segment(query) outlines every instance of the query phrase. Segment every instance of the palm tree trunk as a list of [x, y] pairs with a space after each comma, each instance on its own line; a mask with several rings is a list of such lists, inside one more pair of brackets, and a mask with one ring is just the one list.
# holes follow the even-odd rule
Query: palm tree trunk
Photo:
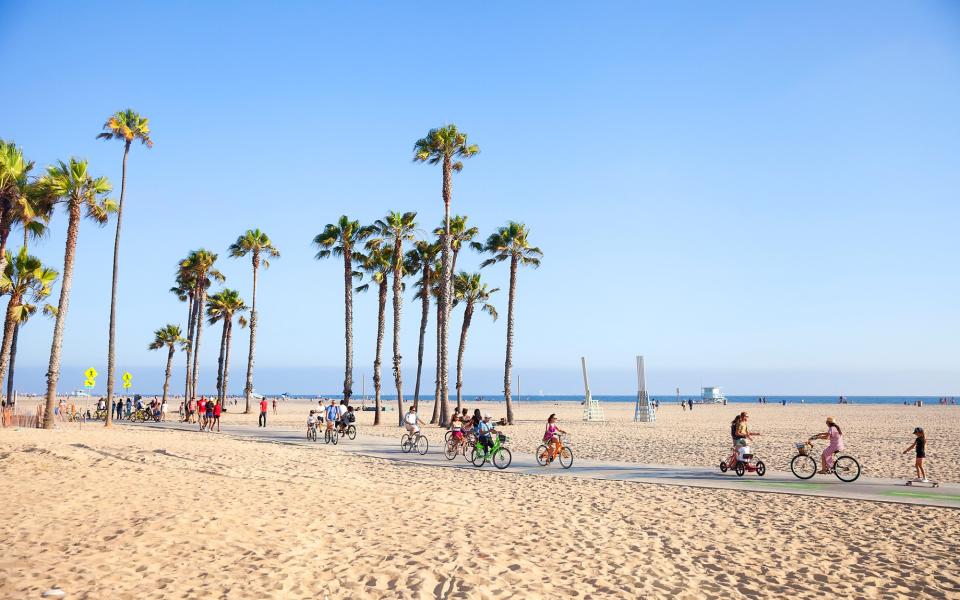
[[[175, 346], [171, 343], [169, 346], [167, 364], [166, 362], [165, 378], [163, 388], [163, 396], [162, 403], [166, 404], [168, 396], [169, 384], [171, 376], [173, 359], [175, 352]], [[186, 410], [186, 400], [184, 406], [184, 410]]]
[[2, 383], [6, 374], [12, 347], [14, 330], [15, 330], [16, 322], [13, 315], [20, 303], [20, 296], [11, 296], [5, 315], [2, 340], [2, 345], [0, 345], [0, 385]]
[[8, 375], [7, 376], [7, 387], [6, 394], [8, 399], [13, 398], [15, 364], [18, 341], [18, 336], [20, 325], [18, 321], [14, 326], [12, 345], [10, 354]]
[[230, 320], [227, 324], [225, 360], [224, 358], [222, 390], [221, 395], [221, 407], [225, 406], [228, 390], [229, 365], [230, 357], [230, 349], [232, 338], [232, 315]]
[[192, 292], [188, 297], [188, 325], [186, 355], [185, 382], [184, 402], [186, 410], [186, 405], [192, 397], [192, 384], [191, 372], [193, 345], [194, 329], [195, 325], [194, 321], [195, 317], [194, 310], [195, 301]]
[[260, 260], [258, 251], [254, 250], [252, 255], [253, 277], [252, 299], [250, 324], [249, 347], [245, 387], [245, 409], [244, 414], [248, 414], [252, 411], [250, 407], [253, 390], [253, 379], [254, 359], [256, 344], [257, 310], [256, 306], [258, 273], [258, 269]]
[[468, 329], [471, 323], [474, 307], [472, 301], [468, 301], [464, 313], [457, 359], [457, 378], [456, 382], [457, 400], [456, 410], [458, 414], [462, 407], [462, 368]]
[[[343, 392], [343, 398], [348, 404], [352, 395], [352, 371], [353, 355], [352, 332], [352, 293], [353, 289], [352, 248], [344, 242], [344, 295], [345, 317], [345, 370]], [[379, 410], [376, 418], [379, 419]]]
[[393, 371], [397, 394], [398, 410], [398, 427], [403, 425], [403, 405], [402, 384], [400, 342], [400, 334], [402, 303], [401, 273], [403, 256], [402, 251], [402, 241], [398, 235], [394, 245], [393, 294]]
[[513, 425], [513, 416], [511, 390], [512, 368], [512, 358], [514, 331], [514, 305], [516, 289], [516, 278], [518, 262], [516, 256], [511, 258], [510, 273], [510, 281], [508, 307], [507, 332], [507, 340], [505, 364], [504, 387], [504, 395], [507, 414], [507, 423]]
[[445, 230], [442, 239], [442, 271], [441, 278], [442, 282], [439, 301], [442, 320], [438, 340], [440, 360], [440, 425], [445, 427], [449, 419], [448, 386], [448, 331], [450, 296], [450, 288], [452, 277], [451, 269], [450, 228], [450, 216], [452, 164], [449, 156], [445, 156], [443, 162], [443, 195], [445, 216], [444, 217]]
[[418, 409], [421, 381], [425, 336], [429, 315], [430, 299], [429, 301], [430, 287], [430, 269], [429, 265], [424, 265], [422, 284], [422, 310], [419, 334], [418, 359], [416, 380], [414, 398], [414, 408], [419, 413]]
[[225, 352], [227, 337], [228, 321], [224, 318], [218, 362], [217, 383], [217, 400], [222, 399], [224, 363]]
[[8, 237], [12, 227], [13, 222], [12, 201], [6, 198], [0, 207], [0, 275], [4, 272], [7, 261], [6, 253]]
[[76, 246], [81, 216], [81, 207], [79, 201], [71, 199], [69, 207], [69, 217], [66, 240], [64, 263], [58, 309], [56, 316], [47, 375], [46, 405], [44, 413], [44, 429], [52, 429], [54, 425], [54, 409], [56, 402], [57, 387], [60, 371], [60, 361], [65, 320], [68, 309], [70, 292], [72, 287], [72, 280]]
[[[113, 261], [111, 297], [108, 340], [107, 375], [107, 394], [106, 403], [108, 407], [112, 405], [115, 380], [115, 346], [116, 324], [116, 308], [118, 281], [118, 267], [120, 239], [122, 220], [122, 211], [124, 203], [128, 153], [130, 148], [129, 139], [125, 144], [122, 166], [121, 192], [117, 210], [117, 217]], [[108, 410], [104, 426], [109, 428], [112, 424], [112, 413]]]
[[378, 323], [376, 349], [375, 355], [373, 379], [375, 394], [375, 412], [374, 425], [380, 425], [381, 409], [381, 361], [383, 341], [385, 330], [385, 311], [387, 296], [387, 281], [385, 276], [379, 285], [378, 302]]
[[206, 289], [201, 289], [199, 293], [197, 314], [196, 321], [196, 334], [194, 340], [195, 346], [193, 360], [192, 386], [194, 395], [198, 393], [199, 389], [198, 382], [199, 368], [200, 346], [203, 324], [203, 307], [206, 302]]
[[437, 322], [436, 326], [437, 338], [437, 343], [435, 351], [435, 389], [433, 409], [430, 424], [435, 424], [439, 422], [441, 398], [440, 387], [440, 346], [439, 348], [441, 312], [438, 300], [437, 307]]

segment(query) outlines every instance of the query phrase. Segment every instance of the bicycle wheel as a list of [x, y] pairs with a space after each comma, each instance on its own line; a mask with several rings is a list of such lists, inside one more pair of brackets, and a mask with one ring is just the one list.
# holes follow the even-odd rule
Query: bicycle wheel
[[542, 444], [537, 448], [535, 457], [537, 463], [541, 466], [545, 466], [548, 464], [549, 452], [545, 444]]
[[801, 479], [810, 479], [817, 473], [817, 464], [814, 458], [806, 455], [797, 455], [792, 459], [790, 467], [794, 475]]
[[459, 447], [456, 442], [448, 441], [445, 445], [444, 451], [444, 455], [447, 460], [453, 460], [457, 455], [459, 451]]
[[726, 460], [722, 460], [720, 463], [720, 472], [725, 473], [728, 469], [729, 468]]
[[734, 469], [737, 476], [743, 476], [745, 472], [745, 466], [743, 462], [741, 461], [737, 461], [737, 462]]
[[356, 428], [354, 425], [350, 425], [347, 429], [347, 436], [350, 440], [354, 440], [356, 438], [357, 432]]
[[445, 433], [444, 438], [444, 442], [449, 442], [450, 440], [453, 436], [453, 430], [449, 430]]
[[340, 435], [336, 429], [332, 431], [331, 436], [331, 442], [335, 445], [337, 445], [340, 437]]
[[561, 450], [558, 457], [560, 465], [565, 469], [569, 469], [573, 463], [573, 454], [570, 448], [565, 446]]
[[512, 459], [512, 454], [510, 450], [506, 448], [501, 448], [493, 455], [493, 463], [495, 467], [502, 470], [510, 466]]
[[765, 463], [762, 461], [758, 461], [756, 465], [756, 471], [758, 476], [764, 476], [766, 471]]
[[401, 438], [400, 444], [402, 452], [407, 453], [412, 449], [411, 438], [409, 434], [404, 434]]
[[486, 461], [485, 450], [480, 450], [474, 449], [473, 453], [471, 457], [471, 463], [477, 467], [481, 467]]
[[835, 475], [843, 482], [852, 482], [859, 478], [861, 470], [859, 463], [853, 458], [849, 456], [843, 455], [836, 458], [833, 466]]
[[425, 455], [428, 451], [429, 447], [429, 443], [428, 439], [424, 436], [417, 436], [415, 444], [417, 451], [420, 455]]
[[331, 430], [327, 429], [326, 428], [324, 435], [324, 439], [325, 443], [329, 443], [331, 442], [332, 434]]

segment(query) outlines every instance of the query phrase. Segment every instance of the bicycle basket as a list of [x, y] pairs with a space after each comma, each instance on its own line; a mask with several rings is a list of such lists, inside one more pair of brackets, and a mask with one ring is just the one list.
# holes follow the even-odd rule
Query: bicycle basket
[[808, 447], [806, 443], [802, 442], [794, 443], [799, 455], [804, 456], [808, 455]]
[[498, 438], [501, 443], [507, 442], [508, 441], [508, 437], [504, 434], [500, 433], [499, 435], [498, 433]]

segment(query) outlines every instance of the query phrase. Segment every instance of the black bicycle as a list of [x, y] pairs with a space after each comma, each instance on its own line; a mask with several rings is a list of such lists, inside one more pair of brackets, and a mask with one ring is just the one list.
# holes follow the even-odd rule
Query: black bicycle
[[[811, 479], [818, 471], [818, 464], [816, 459], [811, 455], [813, 446], [810, 441], [794, 443], [798, 453], [792, 459], [790, 464], [791, 470], [795, 476], [801, 479]], [[828, 469], [827, 474], [835, 474], [837, 478], [844, 482], [852, 482], [859, 478], [861, 471], [861, 466], [856, 459], [848, 455], [836, 453], [834, 459], [832, 467]]]

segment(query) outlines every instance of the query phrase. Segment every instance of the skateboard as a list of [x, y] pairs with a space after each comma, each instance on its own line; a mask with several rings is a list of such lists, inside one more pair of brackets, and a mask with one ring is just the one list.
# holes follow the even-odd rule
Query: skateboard
[[929, 485], [934, 488], [939, 487], [940, 483], [936, 481], [926, 481], [926, 482], [915, 480], [907, 480], [905, 483], [906, 486], [921, 485]]

